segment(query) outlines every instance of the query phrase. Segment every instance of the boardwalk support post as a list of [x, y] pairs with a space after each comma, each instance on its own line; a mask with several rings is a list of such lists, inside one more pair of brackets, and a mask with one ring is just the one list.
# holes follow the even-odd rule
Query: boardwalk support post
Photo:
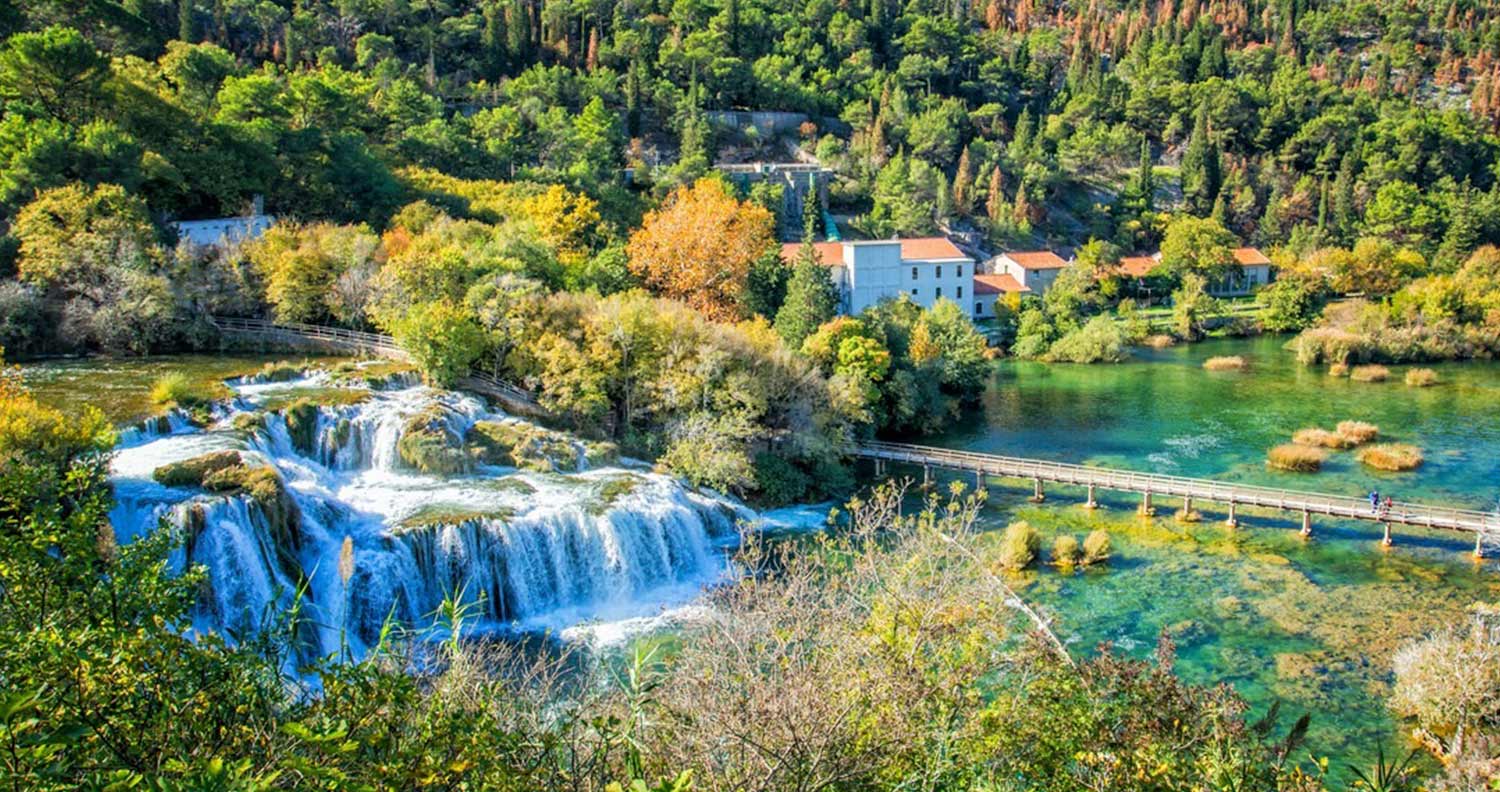
[[1384, 530], [1384, 535], [1381, 543], [1382, 547], [1388, 548], [1392, 546], [1391, 525], [1390, 521], [1383, 524]]
[[1482, 560], [1484, 558], [1484, 554], [1482, 541], [1485, 533], [1481, 530], [1476, 532], [1476, 539], [1473, 554], [1474, 558]]
[[1148, 490], [1143, 492], [1142, 500], [1138, 512], [1143, 516], [1153, 516], [1156, 510], [1152, 504], [1152, 493]]
[[923, 469], [923, 481], [922, 486], [924, 490], [931, 486], [931, 470], [930, 466], [924, 464]]
[[1238, 527], [1239, 523], [1237, 517], [1237, 504], [1231, 500], [1228, 504], [1228, 513], [1224, 524], [1229, 528], [1233, 529]]
[[1303, 510], [1302, 515], [1302, 520], [1301, 535], [1304, 537], [1310, 537], [1312, 533], [1311, 513], [1307, 510]]
[[982, 493], [986, 490], [983, 472], [975, 470], [975, 489], [976, 493]]
[[1034, 503], [1042, 503], [1045, 499], [1042, 481], [1040, 478], [1033, 478], [1034, 488], [1034, 493], [1030, 500]]
[[1087, 500], [1085, 507], [1090, 510], [1099, 508], [1099, 504], [1096, 499], [1096, 488], [1095, 484], [1091, 483], [1087, 487]]
[[1184, 496], [1181, 510], [1177, 513], [1176, 518], [1178, 521], [1187, 523], [1198, 522], [1202, 516], [1195, 512], [1193, 508], [1192, 496]]

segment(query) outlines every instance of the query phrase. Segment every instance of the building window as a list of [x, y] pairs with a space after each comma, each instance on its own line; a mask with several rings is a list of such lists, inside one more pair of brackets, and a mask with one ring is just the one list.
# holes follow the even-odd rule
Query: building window
[[918, 291], [916, 288], [912, 288], [911, 291], [911, 295], [916, 298]]
[[956, 298], [961, 299], [963, 298], [963, 288], [964, 287], [960, 286], [956, 288]]
[[962, 278], [963, 276], [963, 266], [958, 264], [956, 275], [957, 277]]
[[942, 266], [937, 264], [935, 273], [935, 277], [940, 278], [942, 277]]
[[917, 280], [918, 276], [918, 268], [914, 266], [911, 269], [912, 280]]
[[942, 298], [942, 287], [935, 287], [935, 298]]
[[983, 315], [984, 304], [980, 301], [975, 302], [975, 311], [976, 315]]

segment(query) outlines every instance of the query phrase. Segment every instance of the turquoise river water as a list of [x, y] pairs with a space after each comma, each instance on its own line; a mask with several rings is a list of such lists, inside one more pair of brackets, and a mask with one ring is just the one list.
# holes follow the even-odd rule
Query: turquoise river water
[[[1028, 503], [1029, 487], [1020, 481], [993, 485], [986, 520], [995, 527], [1022, 518], [1041, 528], [1048, 547], [1057, 533], [1110, 529], [1116, 554], [1108, 569], [1065, 574], [1047, 566], [1021, 575], [1023, 597], [1044, 607], [1075, 651], [1087, 654], [1104, 641], [1139, 657], [1151, 652], [1163, 630], [1173, 636], [1178, 650], [1178, 672], [1194, 682], [1231, 684], [1261, 710], [1280, 699], [1287, 723], [1305, 711], [1313, 715], [1307, 750], [1331, 758], [1334, 768], [1371, 762], [1378, 747], [1401, 748], [1403, 731], [1385, 707], [1393, 652], [1404, 642], [1461, 618], [1471, 602], [1500, 596], [1500, 571], [1493, 562], [1474, 563], [1471, 539], [1452, 533], [1398, 530], [1392, 550], [1382, 550], [1376, 523], [1315, 521], [1313, 539], [1303, 540], [1291, 515], [1243, 513], [1239, 531], [1226, 530], [1218, 505], [1195, 503], [1204, 520], [1187, 525], [1172, 518], [1180, 503], [1158, 498], [1156, 519], [1136, 517], [1137, 496], [1104, 495], [1104, 509], [1089, 513], [1080, 490], [1055, 486], [1041, 507]], [[1361, 383], [1299, 366], [1274, 336], [1139, 352], [1133, 361], [1113, 366], [1048, 365], [1001, 361], [981, 409], [958, 429], [929, 443], [963, 449], [1283, 487], [1361, 495], [1375, 489], [1401, 499], [1493, 510], [1500, 486], [1500, 365], [1482, 362], [1435, 366], [1442, 383], [1430, 388], [1407, 387], [1398, 366], [1384, 383]], [[1349, 451], [1333, 452], [1319, 474], [1295, 474], [1267, 470], [1265, 452], [1304, 426], [1332, 427], [1346, 418], [1376, 423], [1385, 438], [1420, 446], [1427, 462], [1413, 473], [1387, 474], [1364, 470]], [[1250, 363], [1246, 372], [1208, 372], [1201, 363], [1215, 355], [1241, 355]]]

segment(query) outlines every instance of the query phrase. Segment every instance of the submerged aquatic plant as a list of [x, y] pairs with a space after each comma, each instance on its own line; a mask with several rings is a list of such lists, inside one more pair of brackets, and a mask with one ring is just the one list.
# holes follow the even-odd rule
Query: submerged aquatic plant
[[1389, 443], [1370, 446], [1356, 453], [1356, 460], [1369, 467], [1390, 472], [1410, 471], [1422, 465], [1424, 458], [1421, 449], [1409, 444]]
[[1293, 443], [1277, 445], [1268, 451], [1267, 463], [1272, 469], [1292, 472], [1318, 472], [1328, 453], [1321, 448]]

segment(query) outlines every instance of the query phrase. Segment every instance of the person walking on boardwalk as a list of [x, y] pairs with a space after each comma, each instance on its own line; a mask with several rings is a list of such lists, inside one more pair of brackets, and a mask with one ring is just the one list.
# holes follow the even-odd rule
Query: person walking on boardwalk
[[1371, 510], [1372, 514], [1378, 513], [1380, 501], [1380, 496], [1378, 492], [1372, 490], [1368, 495], [1371, 505]]
[[1393, 504], [1393, 499], [1391, 496], [1387, 495], [1384, 500], [1383, 507], [1381, 514], [1382, 517], [1388, 517], [1391, 511]]

